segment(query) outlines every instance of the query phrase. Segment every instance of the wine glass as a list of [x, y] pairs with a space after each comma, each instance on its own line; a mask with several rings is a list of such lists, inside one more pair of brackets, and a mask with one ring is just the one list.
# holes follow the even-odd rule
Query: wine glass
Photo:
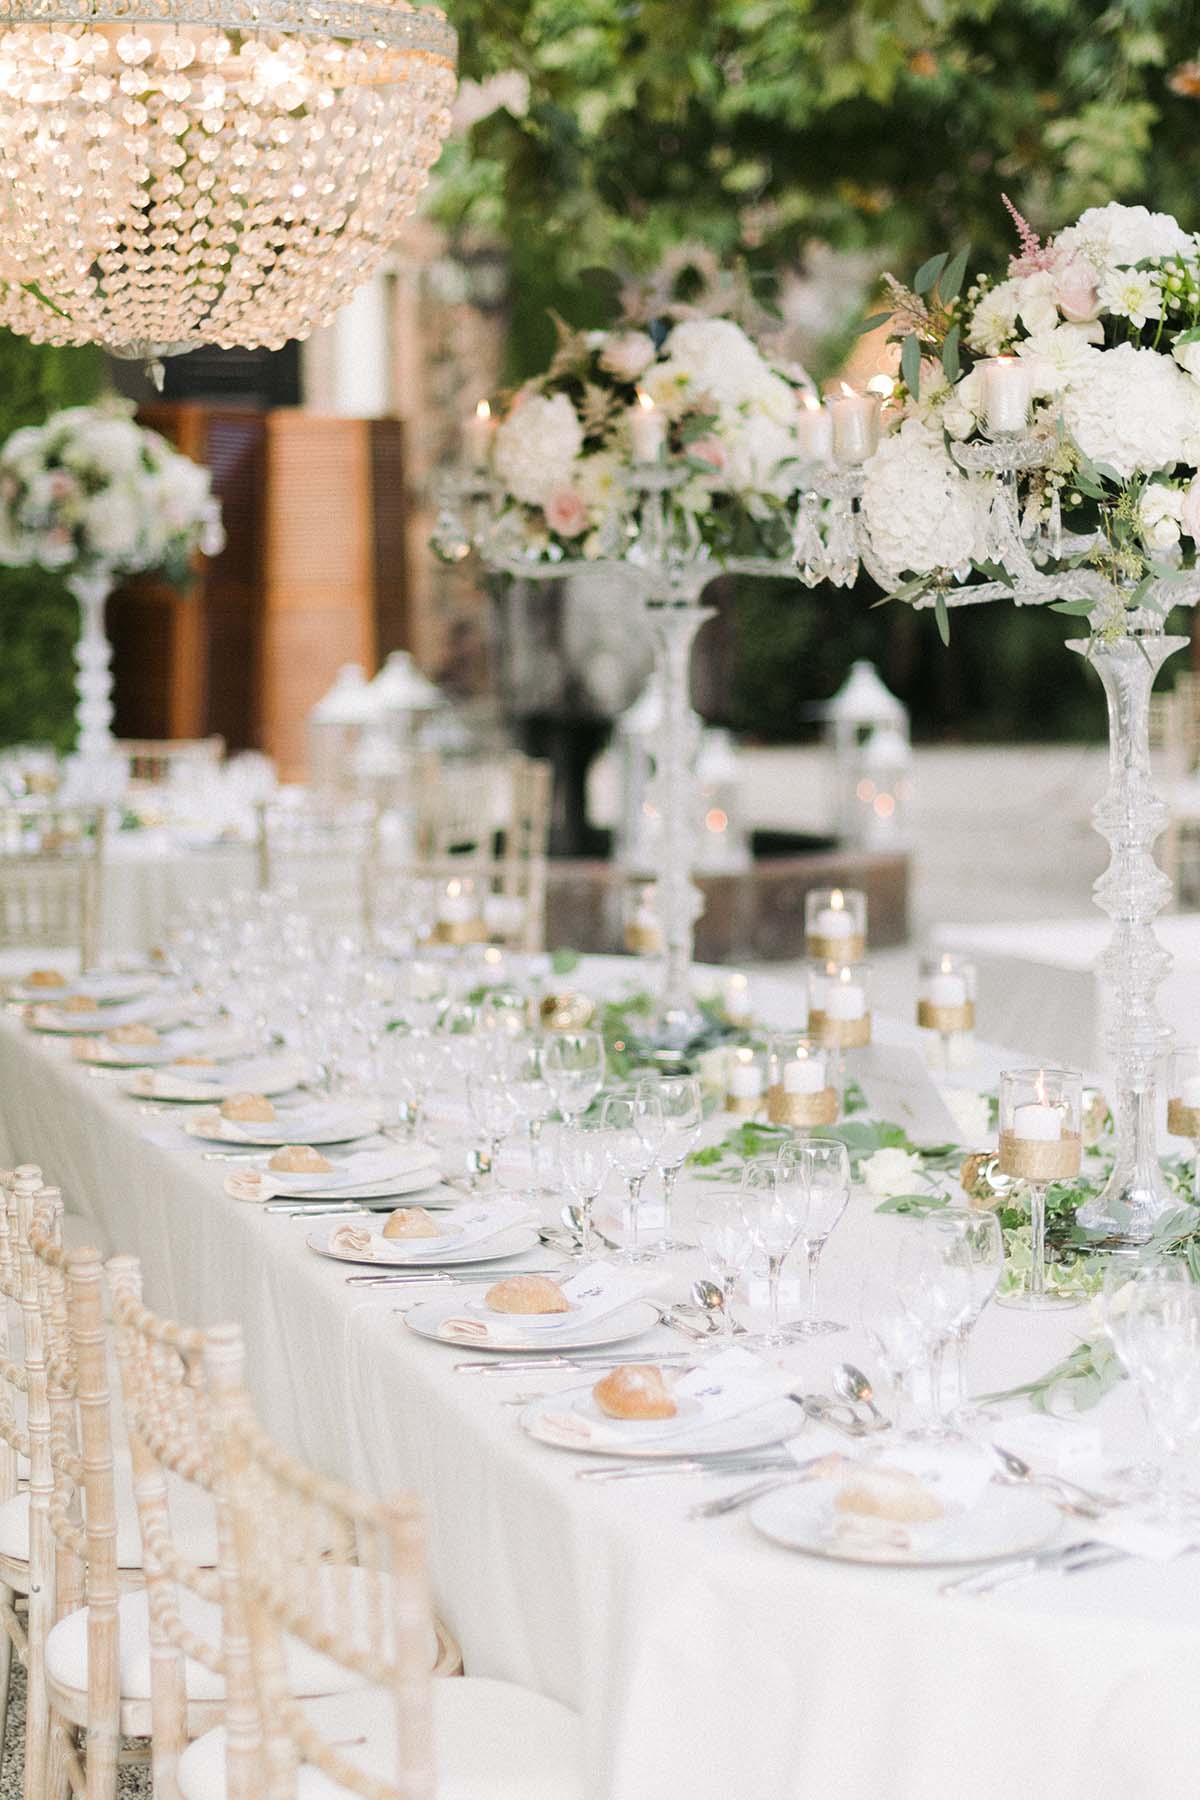
[[926, 1333], [904, 1305], [896, 1284], [894, 1271], [875, 1266], [864, 1276], [860, 1287], [859, 1316], [862, 1327], [891, 1390], [894, 1403], [896, 1437], [910, 1436], [917, 1408], [917, 1376], [928, 1373], [928, 1350]]
[[815, 1336], [847, 1329], [843, 1324], [817, 1317], [817, 1296], [820, 1259], [828, 1239], [846, 1211], [851, 1189], [850, 1163], [846, 1146], [838, 1139], [813, 1136], [782, 1146], [777, 1160], [779, 1186], [796, 1190], [796, 1203], [802, 1215], [801, 1241], [806, 1255], [808, 1279], [807, 1318], [788, 1327], [791, 1336]]
[[[1186, 1294], [1193, 1290], [1192, 1276], [1186, 1265], [1179, 1261], [1153, 1260], [1130, 1274], [1119, 1259], [1113, 1259], [1107, 1271], [1099, 1304], [1106, 1336], [1123, 1367], [1129, 1368], [1123, 1347], [1131, 1345], [1139, 1327], [1130, 1323], [1130, 1314], [1151, 1310], [1151, 1303], [1146, 1297], [1152, 1289], [1160, 1294], [1172, 1289]], [[1162, 1488], [1163, 1471], [1160, 1459], [1147, 1455], [1140, 1458], [1122, 1474], [1138, 1497], [1156, 1496]], [[1145, 1385], [1135, 1380], [1133, 1384], [1147, 1425], [1155, 1440], [1162, 1437], [1151, 1411]]]
[[1137, 1390], [1150, 1423], [1164, 1450], [1160, 1510], [1165, 1519], [1194, 1527], [1200, 1512], [1200, 1501], [1190, 1485], [1195, 1476], [1195, 1457], [1200, 1444], [1200, 1293], [1190, 1279], [1162, 1278], [1156, 1273], [1130, 1282], [1128, 1303], [1109, 1325], [1115, 1349]]
[[557, 1149], [559, 1169], [563, 1182], [578, 1207], [580, 1219], [580, 1257], [587, 1261], [594, 1254], [593, 1227], [593, 1211], [610, 1167], [608, 1136], [601, 1123], [577, 1118], [567, 1122], [558, 1134]]
[[404, 1112], [406, 1134], [411, 1139], [417, 1137], [422, 1124], [425, 1105], [436, 1074], [439, 1060], [439, 1048], [431, 1031], [414, 1030], [391, 1033], [394, 1046], [391, 1059], [391, 1070], [399, 1090]]
[[438, 962], [417, 959], [406, 964], [400, 995], [401, 1006], [405, 1021], [414, 1031], [431, 1031], [436, 1024], [449, 992], [449, 983], [445, 967]]
[[604, 1042], [600, 1033], [593, 1030], [554, 1032], [546, 1041], [543, 1062], [545, 1077], [559, 1112], [569, 1121], [582, 1116], [603, 1086], [605, 1066]]
[[699, 1244], [711, 1272], [722, 1288], [723, 1296], [722, 1317], [724, 1339], [732, 1343], [735, 1331], [732, 1302], [738, 1281], [748, 1269], [755, 1252], [755, 1241], [748, 1224], [740, 1189], [727, 1187], [704, 1193], [697, 1201], [692, 1215]]
[[956, 1435], [946, 1424], [942, 1377], [946, 1350], [975, 1308], [975, 1282], [967, 1260], [959, 1254], [953, 1233], [934, 1229], [941, 1222], [936, 1218], [927, 1218], [908, 1225], [896, 1260], [896, 1284], [901, 1303], [924, 1335], [929, 1367], [930, 1419], [926, 1435], [937, 1439]]
[[740, 1199], [744, 1219], [756, 1252], [766, 1259], [768, 1273], [769, 1327], [761, 1342], [768, 1347], [778, 1347], [788, 1341], [779, 1319], [779, 1284], [783, 1266], [801, 1236], [806, 1203], [798, 1183], [780, 1182], [777, 1162], [749, 1161], [743, 1169]]
[[517, 1121], [519, 1109], [516, 1095], [501, 1069], [484, 1064], [468, 1069], [465, 1086], [469, 1112], [486, 1144], [486, 1163], [490, 1190], [495, 1193], [498, 1186], [497, 1164], [501, 1145]]
[[997, 1292], [1004, 1268], [1004, 1248], [1003, 1235], [998, 1218], [990, 1211], [953, 1207], [937, 1213], [926, 1222], [934, 1235], [941, 1238], [946, 1258], [963, 1264], [972, 1302], [952, 1330], [957, 1400], [953, 1415], [961, 1425], [982, 1416], [968, 1404], [967, 1362], [970, 1337], [984, 1309]]
[[657, 1164], [662, 1183], [663, 1207], [662, 1236], [655, 1248], [663, 1255], [684, 1247], [671, 1239], [671, 1225], [675, 1185], [686, 1158], [698, 1141], [703, 1122], [702, 1096], [699, 1078], [687, 1075], [645, 1077], [639, 1085], [657, 1096], [664, 1123], [664, 1132]]
[[538, 1036], [527, 1035], [510, 1040], [501, 1056], [501, 1064], [517, 1105], [518, 1117], [524, 1121], [528, 1137], [533, 1192], [539, 1194], [543, 1186], [541, 1174], [541, 1147], [543, 1128], [553, 1109], [554, 1101], [544, 1068], [545, 1041]]
[[655, 1165], [665, 1130], [661, 1107], [657, 1097], [650, 1089], [636, 1088], [607, 1096], [603, 1102], [602, 1121], [610, 1164], [625, 1180], [627, 1191], [627, 1244], [618, 1254], [618, 1259], [627, 1263], [651, 1260], [655, 1252], [638, 1248], [638, 1218], [642, 1189], [646, 1176]]

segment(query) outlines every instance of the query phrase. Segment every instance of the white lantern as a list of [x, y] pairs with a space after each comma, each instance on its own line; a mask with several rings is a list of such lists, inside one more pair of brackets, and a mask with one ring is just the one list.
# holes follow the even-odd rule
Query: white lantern
[[741, 802], [741, 771], [732, 735], [728, 730], [711, 728], [704, 731], [697, 767], [697, 783], [700, 797], [699, 844], [696, 867], [705, 872], [741, 873], [751, 867], [749, 834], [743, 822]]
[[826, 739], [835, 759], [836, 830], [840, 836], [855, 842], [863, 841], [862, 803], [857, 792], [861, 776], [860, 762], [867, 743], [876, 732], [887, 731], [898, 735], [907, 748], [910, 718], [903, 704], [887, 689], [873, 666], [866, 659], [854, 662], [846, 681], [823, 709]]
[[327, 793], [351, 793], [354, 789], [355, 759], [363, 739], [376, 716], [375, 702], [364, 669], [356, 663], [347, 663], [340, 668], [333, 686], [310, 711], [308, 725], [310, 779], [314, 787]]

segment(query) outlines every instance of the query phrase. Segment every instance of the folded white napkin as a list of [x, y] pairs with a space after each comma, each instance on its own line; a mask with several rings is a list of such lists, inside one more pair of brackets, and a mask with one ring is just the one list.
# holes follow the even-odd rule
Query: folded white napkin
[[499, 1314], [488, 1309], [483, 1298], [468, 1302], [465, 1316], [446, 1317], [439, 1327], [439, 1335], [467, 1342], [503, 1345], [528, 1345], [534, 1341], [551, 1345], [556, 1336], [576, 1333], [644, 1295], [644, 1284], [604, 1263], [590, 1264], [560, 1285], [572, 1308], [567, 1313], [530, 1315]]
[[436, 1260], [484, 1243], [535, 1217], [531, 1210], [522, 1200], [501, 1200], [452, 1209], [438, 1223], [443, 1227], [436, 1238], [386, 1239], [382, 1236], [384, 1221], [372, 1222], [371, 1230], [378, 1246], [375, 1253], [381, 1260], [402, 1254], [404, 1261]]
[[611, 1419], [602, 1413], [590, 1394], [579, 1396], [576, 1407], [543, 1412], [539, 1418], [539, 1432], [568, 1448], [611, 1449], [628, 1453], [648, 1445], [659, 1445], [754, 1411], [783, 1397], [794, 1385], [794, 1380], [738, 1347], [716, 1355], [675, 1382], [670, 1389], [679, 1409], [675, 1418], [653, 1421], [624, 1421]]

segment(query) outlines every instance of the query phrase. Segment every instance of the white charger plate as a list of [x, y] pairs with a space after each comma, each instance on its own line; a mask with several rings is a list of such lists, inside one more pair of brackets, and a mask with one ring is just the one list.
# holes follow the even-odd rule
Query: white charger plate
[[[662, 1422], [613, 1420], [603, 1413], [594, 1400], [591, 1384], [538, 1397], [519, 1414], [521, 1426], [533, 1437], [558, 1449], [609, 1457], [660, 1458], [719, 1455], [766, 1447], [798, 1435], [808, 1421], [800, 1405], [781, 1397], [770, 1397], [750, 1411], [706, 1424], [698, 1401], [682, 1402], [696, 1414], [693, 1426], [662, 1437]], [[567, 1443], [544, 1424], [545, 1416], [573, 1410], [588, 1420], [620, 1432], [626, 1443]]]
[[83, 975], [68, 976], [63, 986], [48, 988], [25, 979], [13, 983], [9, 990], [10, 997], [29, 1002], [54, 1006], [75, 995], [82, 995], [95, 999], [100, 1007], [124, 1004], [152, 993], [163, 983], [162, 975], [149, 971], [99, 971]]
[[58, 1001], [40, 1001], [27, 1022], [36, 1031], [52, 1035], [100, 1035], [124, 1024], [145, 1024], [159, 1029], [185, 1024], [195, 1011], [195, 999], [183, 996], [166, 997], [151, 994], [118, 1006], [98, 1006], [83, 1012], [66, 1012]]
[[[441, 1171], [433, 1164], [420, 1168], [408, 1170], [363, 1186], [322, 1191], [309, 1191], [279, 1186], [286, 1179], [269, 1170], [236, 1170], [227, 1175], [223, 1184], [225, 1192], [232, 1198], [245, 1201], [287, 1200], [300, 1205], [323, 1206], [352, 1201], [378, 1201], [424, 1195], [442, 1185]], [[458, 1196], [447, 1190], [445, 1200], [425, 1199], [422, 1204], [448, 1209], [459, 1203]]]
[[373, 1116], [357, 1110], [347, 1108], [327, 1114], [325, 1125], [303, 1126], [298, 1122], [289, 1124], [287, 1113], [273, 1122], [234, 1121], [206, 1115], [188, 1118], [182, 1126], [187, 1135], [206, 1141], [252, 1149], [258, 1147], [270, 1149], [305, 1144], [314, 1147], [347, 1143], [359, 1138], [373, 1136], [377, 1128]]
[[750, 1509], [750, 1520], [759, 1533], [782, 1547], [829, 1560], [895, 1567], [939, 1567], [986, 1562], [1041, 1549], [1059, 1534], [1063, 1514], [1042, 1494], [1025, 1489], [987, 1486], [975, 1505], [930, 1526], [910, 1527], [911, 1542], [907, 1548], [866, 1541], [847, 1542], [830, 1535], [831, 1499], [841, 1481], [815, 1481], [783, 1487], [763, 1497]]
[[253, 1090], [269, 1098], [293, 1091], [305, 1078], [305, 1065], [296, 1058], [278, 1057], [256, 1063], [235, 1071], [208, 1071], [215, 1079], [204, 1080], [204, 1070], [145, 1067], [118, 1086], [133, 1098], [181, 1104], [217, 1104], [237, 1093]]
[[76, 1050], [77, 1060], [85, 1066], [128, 1070], [157, 1067], [174, 1062], [181, 1055], [206, 1055], [218, 1062], [235, 1060], [253, 1053], [255, 1046], [244, 1030], [227, 1026], [211, 1027], [181, 1026], [168, 1031], [157, 1044], [136, 1046], [105, 1043], [103, 1036], [90, 1036], [85, 1039], [87, 1047], [83, 1054]]
[[425, 1300], [405, 1313], [405, 1324], [417, 1334], [462, 1349], [500, 1354], [537, 1354], [615, 1344], [644, 1335], [661, 1322], [662, 1314], [658, 1305], [646, 1299], [635, 1299], [590, 1324], [577, 1327], [564, 1326], [559, 1332], [497, 1342], [443, 1334], [441, 1327], [446, 1319], [464, 1315], [466, 1294], [461, 1291]]
[[[521, 1254], [536, 1247], [538, 1241], [537, 1228], [526, 1225], [512, 1225], [485, 1239], [478, 1239], [458, 1250], [415, 1256], [408, 1252], [404, 1241], [383, 1239], [381, 1232], [374, 1232], [379, 1248], [371, 1257], [331, 1247], [330, 1239], [338, 1227], [334, 1221], [324, 1233], [312, 1232], [305, 1241], [317, 1254], [339, 1261], [380, 1268], [397, 1267], [414, 1269], [447, 1267], [495, 1261]], [[429, 1244], [432, 1240], [424, 1239], [415, 1241]]]

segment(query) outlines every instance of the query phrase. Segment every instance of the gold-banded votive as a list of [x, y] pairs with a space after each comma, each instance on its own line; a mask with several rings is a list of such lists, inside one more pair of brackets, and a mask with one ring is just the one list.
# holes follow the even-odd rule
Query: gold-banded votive
[[992, 1210], [1005, 1198], [1011, 1189], [1013, 1178], [1000, 1171], [997, 1150], [973, 1152], [965, 1158], [960, 1169], [959, 1180], [972, 1210]]
[[764, 1103], [763, 1095], [751, 1096], [736, 1096], [726, 1093], [724, 1109], [727, 1113], [745, 1117], [750, 1117], [761, 1111]]
[[826, 1013], [812, 1013], [809, 1020], [810, 1032], [815, 1036], [822, 1047], [840, 1049], [863, 1047], [871, 1043], [871, 1016], [868, 1012], [860, 1018], [851, 1020], [832, 1018]]
[[1173, 1135], [1200, 1143], [1200, 1106], [1185, 1105], [1179, 1098], [1169, 1098], [1167, 1108], [1167, 1129]]
[[798, 1093], [788, 1092], [782, 1084], [774, 1084], [769, 1087], [767, 1095], [767, 1118], [769, 1123], [797, 1127], [806, 1127], [836, 1124], [839, 1108], [837, 1090], [830, 1086], [814, 1092]]
[[806, 954], [811, 960], [850, 963], [863, 961], [866, 953], [866, 937], [859, 932], [846, 937], [830, 937], [816, 933], [807, 933], [806, 938]]
[[975, 1024], [975, 1007], [973, 1001], [967, 1001], [959, 1005], [947, 1006], [919, 998], [917, 1006], [917, 1023], [919, 1027], [932, 1030], [944, 1035], [973, 1031]]
[[625, 929], [625, 943], [628, 953], [636, 955], [652, 955], [660, 953], [663, 948], [663, 936], [660, 928], [629, 923]]
[[1080, 1134], [1065, 1131], [1059, 1139], [1047, 1142], [1020, 1138], [1009, 1132], [1003, 1132], [1000, 1137], [999, 1169], [1002, 1174], [1039, 1184], [1069, 1179], [1079, 1174], [1082, 1147]]
[[435, 924], [432, 936], [435, 940], [446, 945], [463, 946], [486, 941], [488, 935], [483, 919], [478, 917], [470, 920], [454, 921], [439, 920]]

